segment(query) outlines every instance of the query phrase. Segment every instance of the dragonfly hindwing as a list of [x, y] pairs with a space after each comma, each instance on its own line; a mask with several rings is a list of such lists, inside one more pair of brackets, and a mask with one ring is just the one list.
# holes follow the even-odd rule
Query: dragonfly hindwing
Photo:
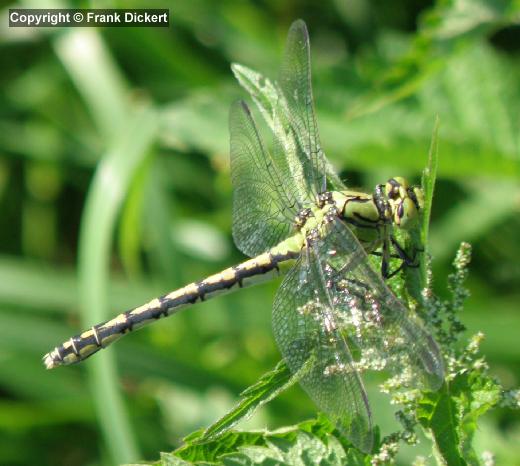
[[230, 114], [230, 133], [231, 171], [233, 187], [233, 234], [235, 242], [241, 251], [250, 256], [254, 256], [264, 252], [289, 236], [293, 229], [293, 224], [298, 208], [294, 205], [296, 201], [292, 193], [286, 189], [286, 180], [277, 163], [263, 145], [251, 113], [244, 102], [236, 102], [232, 107]]

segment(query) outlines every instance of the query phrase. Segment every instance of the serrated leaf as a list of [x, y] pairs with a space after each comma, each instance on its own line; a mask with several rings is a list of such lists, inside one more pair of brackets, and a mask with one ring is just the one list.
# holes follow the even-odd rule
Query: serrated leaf
[[231, 68], [234, 75], [239, 83], [248, 93], [254, 101], [267, 124], [276, 135], [276, 129], [274, 125], [273, 117], [278, 100], [278, 92], [274, 84], [270, 80], [259, 73], [243, 65], [237, 64], [232, 64]]
[[451, 466], [463, 466], [467, 464], [461, 455], [458, 446], [460, 442], [458, 431], [458, 422], [457, 407], [452, 397], [452, 388], [450, 382], [445, 381], [442, 387], [436, 392], [426, 392], [419, 404], [420, 407], [417, 413], [418, 420], [424, 428], [431, 432], [438, 451], [447, 464]]
[[422, 426], [431, 432], [438, 451], [447, 464], [452, 465], [480, 464], [472, 446], [472, 439], [477, 426], [477, 419], [500, 401], [500, 387], [489, 377], [478, 372], [473, 371], [469, 373], [458, 374], [454, 380], [445, 382], [438, 392], [427, 392], [421, 401], [417, 416]]
[[343, 443], [343, 439], [335, 436], [334, 426], [324, 416], [317, 419], [304, 422], [295, 426], [286, 427], [275, 431], [244, 432], [228, 431], [216, 440], [211, 440], [205, 443], [187, 445], [171, 453], [162, 453], [160, 461], [154, 464], [162, 466], [194, 464], [201, 465], [260, 465], [264, 464], [297, 465], [344, 465], [361, 466], [366, 465], [370, 457]]
[[161, 466], [188, 466], [192, 464], [191, 462], [188, 462], [182, 459], [172, 455], [165, 453], [161, 453], [161, 460], [157, 463]]
[[238, 452], [222, 456], [223, 463], [227, 465], [270, 465], [275, 464], [297, 466], [302, 465], [315, 465], [332, 466], [345, 464], [347, 457], [344, 449], [335, 437], [329, 436], [326, 441], [322, 441], [306, 432], [297, 431], [293, 439], [284, 434], [267, 436], [266, 446], [246, 446], [239, 448]]
[[464, 395], [462, 399], [467, 407], [467, 411], [461, 420], [460, 426], [461, 448], [463, 455], [470, 464], [478, 464], [478, 459], [476, 454], [473, 449], [472, 444], [473, 437], [477, 429], [477, 419], [499, 403], [501, 389], [490, 377], [481, 377], [479, 373], [477, 376], [470, 376], [468, 381], [470, 385], [470, 390], [466, 386], [461, 387]]
[[427, 263], [425, 259], [425, 255], [428, 242], [428, 235], [430, 223], [431, 207], [432, 208], [434, 188], [436, 180], [438, 161], [438, 142], [439, 118], [437, 117], [435, 121], [432, 137], [429, 150], [428, 163], [422, 174], [421, 185], [424, 197], [422, 212], [420, 217], [420, 221], [416, 228], [411, 229], [406, 239], [406, 250], [411, 252], [411, 256], [416, 255], [419, 259], [419, 267], [408, 267], [405, 269], [406, 279], [406, 288], [411, 297], [419, 304], [422, 300], [422, 291], [427, 285]]
[[220, 456], [229, 452], [237, 451], [240, 446], [247, 445], [257, 445], [263, 443], [263, 432], [244, 432], [228, 431], [216, 439], [201, 443], [193, 443], [185, 445], [176, 450], [173, 454], [184, 460], [192, 462], [205, 461], [213, 462], [217, 461]]
[[289, 369], [284, 361], [280, 361], [273, 370], [265, 374], [253, 385], [249, 387], [241, 393], [241, 398], [239, 402], [232, 410], [203, 432], [201, 436], [197, 438], [197, 436], [189, 438], [190, 442], [199, 441], [206, 441], [219, 436], [233, 427], [241, 420], [250, 418], [253, 413], [259, 408], [267, 403], [291, 386], [297, 382], [301, 375], [292, 375]]

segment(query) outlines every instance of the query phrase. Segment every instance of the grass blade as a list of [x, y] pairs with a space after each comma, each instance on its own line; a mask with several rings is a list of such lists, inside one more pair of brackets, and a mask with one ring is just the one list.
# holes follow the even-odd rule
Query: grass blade
[[[113, 146], [102, 159], [91, 185], [82, 219], [79, 250], [79, 287], [82, 321], [86, 327], [108, 319], [107, 287], [108, 283], [111, 245], [117, 218], [121, 204], [136, 170], [140, 165], [154, 139], [157, 126], [156, 116], [153, 111], [145, 106], [130, 117]], [[96, 357], [88, 366], [90, 382], [102, 429], [114, 462], [119, 463], [127, 462], [139, 457], [136, 445], [117, 385], [117, 377], [114, 359], [111, 353], [105, 352]]]

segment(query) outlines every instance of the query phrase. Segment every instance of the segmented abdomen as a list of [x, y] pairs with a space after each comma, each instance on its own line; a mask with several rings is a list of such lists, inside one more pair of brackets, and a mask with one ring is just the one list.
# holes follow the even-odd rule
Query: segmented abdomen
[[199, 282], [195, 282], [149, 302], [141, 306], [125, 312], [106, 322], [94, 326], [88, 330], [71, 338], [44, 356], [44, 363], [48, 369], [61, 365], [66, 365], [80, 362], [118, 339], [126, 333], [133, 331], [159, 319], [170, 315], [192, 304], [215, 296], [221, 293], [260, 282], [278, 272], [278, 265], [282, 262], [296, 257], [298, 253], [290, 252], [274, 255], [268, 252], [209, 277]]

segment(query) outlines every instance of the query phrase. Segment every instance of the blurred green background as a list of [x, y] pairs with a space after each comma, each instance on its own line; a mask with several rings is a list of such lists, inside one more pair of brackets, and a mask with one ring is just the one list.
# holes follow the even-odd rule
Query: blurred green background
[[[306, 20], [311, 36], [314, 90], [323, 148], [348, 185], [369, 190], [392, 175], [405, 175], [417, 181], [425, 162], [436, 115], [440, 117], [439, 176], [434, 203], [431, 236], [436, 291], [443, 296], [455, 249], [463, 239], [475, 245], [469, 285], [472, 294], [462, 318], [470, 335], [481, 329], [487, 337], [481, 349], [506, 387], [518, 386], [520, 375], [520, 238], [520, 119], [520, 8], [515, 2], [485, 0], [422, 2], [417, 0], [243, 1], [184, 0], [173, 2], [3, 2], [0, 62], [0, 465], [103, 465], [157, 458], [159, 452], [174, 449], [184, 435], [215, 420], [233, 405], [239, 393], [280, 360], [270, 331], [270, 309], [277, 283], [271, 283], [207, 302], [131, 336], [81, 366], [45, 371], [40, 356], [84, 327], [242, 260], [231, 239], [231, 191], [228, 158], [227, 112], [233, 100], [246, 97], [232, 77], [230, 62], [239, 62], [275, 78], [288, 26], [296, 17]], [[14, 7], [158, 7], [170, 9], [170, 28], [8, 29], [7, 8]], [[482, 422], [476, 435], [476, 450], [493, 450], [500, 465], [519, 465], [520, 415], [497, 409]], [[248, 427], [277, 428], [315, 415], [315, 408], [299, 388], [293, 388], [249, 421]], [[387, 433], [393, 428], [392, 410], [383, 396], [373, 400], [377, 421]], [[420, 452], [422, 447], [401, 453], [402, 465]]]

